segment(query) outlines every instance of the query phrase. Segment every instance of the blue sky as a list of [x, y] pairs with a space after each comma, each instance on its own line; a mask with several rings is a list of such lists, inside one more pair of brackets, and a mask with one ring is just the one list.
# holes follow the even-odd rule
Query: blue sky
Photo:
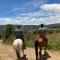
[[40, 23], [47, 24], [60, 23], [60, 19], [59, 21], [60, 17], [60, 0], [0, 0], [0, 25], [5, 24], [16, 24], [29, 25], [37, 25], [42, 24]]

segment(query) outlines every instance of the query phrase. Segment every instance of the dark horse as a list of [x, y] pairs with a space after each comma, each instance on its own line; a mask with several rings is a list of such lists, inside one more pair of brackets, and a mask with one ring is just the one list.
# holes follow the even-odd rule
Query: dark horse
[[[46, 51], [47, 45], [48, 43], [46, 38], [44, 37], [38, 37], [35, 41], [35, 48], [36, 60], [38, 60], [38, 56], [41, 58], [42, 54], [42, 49], [44, 46], [44, 54]], [[39, 54], [39, 56], [38, 53], [38, 47], [40, 49]]]

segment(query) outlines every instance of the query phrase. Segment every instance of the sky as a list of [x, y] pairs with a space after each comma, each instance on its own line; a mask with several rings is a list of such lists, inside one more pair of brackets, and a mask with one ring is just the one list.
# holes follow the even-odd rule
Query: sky
[[60, 23], [60, 0], [0, 0], [0, 25], [11, 24], [16, 24], [20, 25], [18, 24], [25, 25], [37, 25], [44, 24], [48, 25], [49, 24]]

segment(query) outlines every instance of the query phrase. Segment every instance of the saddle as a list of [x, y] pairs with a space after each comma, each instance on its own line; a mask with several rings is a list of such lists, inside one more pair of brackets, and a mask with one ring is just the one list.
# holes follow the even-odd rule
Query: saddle
[[37, 39], [37, 42], [41, 44], [42, 42], [43, 44], [43, 38], [41, 37]]

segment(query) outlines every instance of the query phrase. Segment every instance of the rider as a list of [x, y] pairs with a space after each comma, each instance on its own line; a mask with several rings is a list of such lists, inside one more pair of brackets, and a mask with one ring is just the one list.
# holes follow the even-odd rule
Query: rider
[[17, 30], [16, 28], [14, 32], [15, 33], [16, 39], [17, 39], [21, 38], [23, 42], [23, 48], [26, 49], [25, 43], [24, 36], [23, 32], [20, 26], [17, 26]]
[[35, 43], [35, 48], [36, 60], [38, 59], [38, 45], [39, 47], [38, 39], [42, 38], [42, 39], [46, 41], [46, 45], [44, 49], [45, 51], [43, 52], [46, 52], [46, 48], [48, 43], [46, 36], [46, 30], [47, 30], [42, 23], [41, 26], [38, 30], [37, 33], [38, 31], [39, 37], [35, 40], [34, 45]]
[[48, 42], [46, 36], [47, 29], [45, 28], [43, 24], [41, 24], [41, 26], [38, 30], [38, 32], [40, 36], [41, 37], [47, 42]]

